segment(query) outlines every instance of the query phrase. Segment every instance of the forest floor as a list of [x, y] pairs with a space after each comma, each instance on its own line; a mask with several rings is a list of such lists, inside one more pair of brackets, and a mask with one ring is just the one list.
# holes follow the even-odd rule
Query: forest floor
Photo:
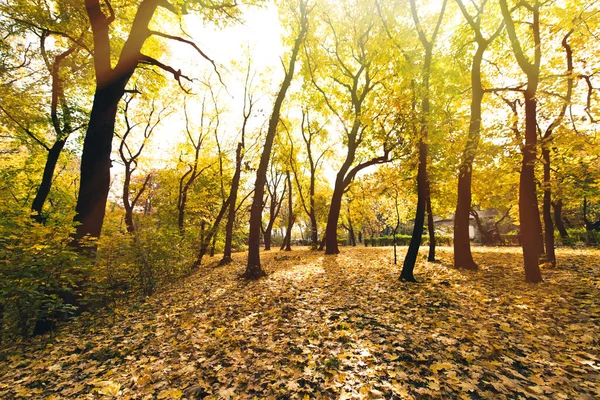
[[600, 250], [558, 249], [558, 269], [543, 268], [544, 283], [525, 284], [519, 248], [474, 248], [474, 257], [481, 267], [477, 273], [453, 270], [451, 248], [438, 249], [439, 263], [428, 263], [421, 257], [416, 269], [417, 284], [398, 282], [400, 267], [393, 264], [392, 248], [343, 248], [336, 257], [297, 248], [291, 253], [277, 252], [261, 253], [268, 276], [252, 283], [238, 279], [244, 268], [245, 254], [236, 254], [232, 265], [216, 268], [210, 263], [192, 276], [136, 306], [122, 307], [111, 313], [96, 314], [94, 322], [74, 321], [50, 336], [36, 338], [30, 343], [12, 351], [0, 364], [0, 398], [139, 398], [156, 399], [203, 398], [216, 399], [261, 398], [277, 399], [458, 398], [589, 399], [600, 398]]

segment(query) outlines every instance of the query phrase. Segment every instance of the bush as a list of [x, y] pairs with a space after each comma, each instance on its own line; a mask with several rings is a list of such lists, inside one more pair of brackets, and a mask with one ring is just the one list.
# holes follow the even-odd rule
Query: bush
[[0, 218], [0, 339], [11, 339], [17, 336], [28, 337], [35, 333], [42, 333], [53, 328], [58, 321], [65, 320], [72, 316], [83, 303], [81, 292], [86, 290], [86, 284], [92, 274], [91, 264], [87, 258], [78, 255], [68, 245], [71, 230], [70, 217], [65, 217], [66, 221], [47, 221], [45, 226], [32, 221], [28, 214], [28, 210], [17, 210], [8, 219], [5, 213]]

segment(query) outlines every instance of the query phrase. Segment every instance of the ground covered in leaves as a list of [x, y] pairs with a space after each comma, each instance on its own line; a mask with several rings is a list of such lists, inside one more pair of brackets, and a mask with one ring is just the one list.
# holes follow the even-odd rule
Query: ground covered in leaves
[[416, 270], [417, 284], [398, 282], [399, 266], [393, 265], [391, 248], [344, 248], [337, 257], [298, 249], [291, 252], [263, 253], [263, 262], [269, 276], [253, 283], [238, 279], [244, 268], [244, 254], [237, 254], [232, 265], [216, 268], [210, 264], [170, 290], [155, 295], [142, 305], [122, 307], [111, 314], [96, 315], [95, 322], [74, 321], [53, 335], [39, 338], [17, 349], [3, 349], [7, 356], [0, 364], [0, 398], [104, 398], [191, 399], [270, 398], [275, 399], [458, 398], [588, 399], [600, 398], [600, 250], [563, 249], [558, 251], [559, 268], [543, 270], [544, 283], [533, 285], [524, 283], [519, 249], [509, 248], [474, 249], [474, 257], [482, 268], [478, 273], [452, 270], [450, 249], [438, 251], [440, 263], [428, 263], [420, 259]]

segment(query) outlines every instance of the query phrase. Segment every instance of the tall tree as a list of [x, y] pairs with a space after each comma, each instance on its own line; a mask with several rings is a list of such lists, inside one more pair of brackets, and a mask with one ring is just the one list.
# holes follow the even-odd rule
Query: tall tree
[[[314, 86], [321, 94], [327, 107], [339, 122], [343, 130], [343, 139], [345, 154], [342, 164], [337, 172], [330, 204], [324, 240], [326, 254], [338, 254], [337, 231], [344, 193], [357, 174], [369, 166], [389, 162], [394, 143], [393, 136], [396, 127], [392, 118], [386, 110], [382, 109], [376, 99], [384, 94], [373, 89], [380, 86], [384, 89], [383, 81], [387, 78], [384, 66], [378, 58], [378, 28], [374, 15], [375, 4], [370, 2], [361, 3], [361, 7], [356, 7], [351, 3], [342, 3], [341, 9], [337, 3], [323, 12], [323, 29], [315, 32], [316, 35], [323, 33], [326, 37], [315, 36], [306, 49], [310, 78]], [[366, 149], [377, 149], [383, 147], [382, 155], [374, 156]]]
[[279, 125], [281, 108], [287, 92], [291, 84], [299, 52], [306, 35], [308, 28], [308, 18], [311, 9], [306, 0], [298, 0], [298, 9], [295, 13], [298, 19], [296, 28], [297, 31], [289, 60], [285, 72], [283, 81], [275, 100], [268, 127], [256, 177], [254, 194], [251, 208], [248, 258], [247, 263], [246, 270], [243, 276], [247, 279], [257, 279], [265, 275], [260, 262], [260, 237], [262, 222], [262, 215], [264, 191], [268, 166], [274, 139]]
[[[204, 8], [214, 18], [218, 18], [222, 15], [229, 18], [238, 12], [237, 7], [229, 3], [208, 4], [203, 1], [192, 1], [184, 3], [171, 3], [167, 0], [142, 0], [136, 9], [132, 25], [119, 53], [115, 53], [115, 41], [121, 40], [118, 34], [112, 33], [110, 27], [115, 22], [116, 14], [109, 0], [85, 0], [86, 11], [91, 24], [94, 47], [94, 61], [96, 88], [91, 112], [84, 141], [81, 163], [81, 173], [75, 220], [78, 224], [74, 239], [75, 243], [84, 236], [99, 237], [101, 233], [110, 182], [110, 157], [118, 104], [125, 93], [128, 82], [140, 65], [153, 66], [171, 74], [181, 84], [182, 79], [189, 79], [178, 70], [143, 52], [142, 49], [148, 38], [154, 36], [187, 44], [193, 48], [200, 56], [212, 62], [195, 43], [185, 38], [153, 30], [149, 26], [158, 8], [163, 8], [177, 15], [184, 11]], [[113, 68], [114, 59], [116, 63]]]
[[[525, 2], [519, 2], [516, 8], [510, 9], [506, 0], [499, 0], [500, 6], [514, 55], [520, 68], [527, 77], [527, 83], [524, 91], [525, 103], [525, 143], [522, 149], [522, 160], [519, 187], [519, 209], [520, 231], [524, 261], [525, 279], [529, 282], [540, 282], [542, 278], [539, 266], [539, 258], [543, 252], [542, 229], [537, 199], [535, 176], [535, 165], [537, 157], [537, 100], [536, 96], [539, 80], [541, 57], [540, 20], [540, 8], [542, 4], [537, 0], [531, 3]], [[516, 9], [525, 8], [531, 15], [531, 20], [527, 24], [530, 28], [533, 39], [533, 60], [530, 60], [523, 48], [517, 32], [514, 19], [512, 15]]]
[[419, 39], [425, 51], [424, 60], [422, 71], [422, 92], [419, 131], [417, 185], [417, 195], [418, 195], [414, 226], [412, 235], [408, 250], [404, 260], [403, 267], [400, 276], [400, 280], [414, 282], [415, 280], [413, 272], [421, 242], [424, 224], [425, 211], [427, 207], [429, 194], [429, 182], [427, 173], [428, 151], [428, 128], [430, 116], [430, 92], [429, 85], [434, 45], [439, 32], [448, 0], [444, 0], [430, 39], [428, 39], [419, 19], [417, 7], [414, 0], [410, 0], [411, 10], [412, 17], [418, 34]]
[[[179, 185], [177, 205], [178, 213], [178, 227], [181, 235], [185, 235], [185, 215], [189, 192], [197, 178], [206, 170], [212, 166], [208, 165], [201, 168], [199, 163], [200, 159], [200, 152], [203, 147], [204, 141], [213, 123], [212, 118], [207, 115], [206, 104], [206, 97], [204, 97], [201, 104], [200, 121], [197, 136], [194, 137], [189, 121], [187, 109], [187, 103], [184, 104], [185, 130], [188, 144], [192, 146], [192, 160], [187, 162], [187, 171], [183, 173], [179, 180]], [[183, 156], [179, 158], [183, 162]]]
[[481, 66], [484, 54], [489, 45], [501, 32], [504, 26], [503, 22], [498, 26], [493, 34], [486, 38], [481, 23], [487, 1], [483, 0], [476, 7], [475, 17], [469, 13], [462, 0], [456, 0], [463, 15], [473, 32], [476, 49], [471, 64], [471, 101], [470, 110], [469, 133], [459, 169], [458, 182], [458, 196], [454, 220], [454, 267], [475, 270], [479, 268], [472, 258], [469, 233], [469, 221], [471, 206], [471, 190], [473, 161], [477, 152], [481, 133], [482, 104], [484, 93], [482, 79]]

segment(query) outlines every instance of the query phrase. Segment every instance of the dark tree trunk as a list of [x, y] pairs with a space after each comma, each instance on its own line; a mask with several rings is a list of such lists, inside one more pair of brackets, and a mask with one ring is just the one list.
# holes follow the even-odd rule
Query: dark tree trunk
[[78, 223], [74, 239], [78, 241], [87, 235], [97, 239], [101, 233], [106, 206], [110, 183], [111, 154], [117, 108], [118, 103], [124, 93], [124, 88], [129, 76], [120, 80], [96, 91], [82, 153], [80, 173], [80, 184], [74, 221]]
[[534, 166], [536, 159], [537, 132], [536, 115], [536, 111], [537, 103], [535, 97], [535, 91], [527, 90], [525, 94], [526, 98], [525, 102], [526, 116], [526, 143], [522, 150], [523, 156], [521, 170], [519, 189], [519, 214], [524, 261], [525, 277], [527, 282], [540, 282], [542, 279], [539, 267], [539, 262], [540, 256], [543, 252], [543, 246], [541, 222], [537, 201]]
[[550, 173], [550, 150], [545, 143], [542, 149], [542, 154], [544, 166], [544, 184], [543, 209], [544, 231], [544, 236], [546, 252], [546, 261], [551, 263], [553, 267], [556, 266], [556, 261], [554, 237], [554, 227], [552, 219], [551, 200]]
[[264, 230], [263, 234], [264, 244], [264, 249], [265, 251], [269, 251], [272, 249], [271, 248], [272, 229], [268, 227]]
[[216, 218], [211, 227], [205, 233], [204, 228], [205, 224], [203, 220], [202, 225], [202, 231], [200, 239], [200, 247], [197, 258], [192, 266], [193, 270], [194, 269], [198, 268], [201, 264], [203, 258], [207, 253], [211, 244], [215, 240], [220, 224], [226, 213], [230, 204], [231, 198], [229, 197], [222, 205]]
[[302, 0], [300, 3], [300, 30], [295, 40], [289, 64], [281, 87], [278, 93], [270, 119], [262, 154], [260, 160], [255, 183], [255, 191], [250, 214], [250, 223], [248, 259], [245, 273], [242, 275], [247, 279], [257, 279], [265, 275], [260, 262], [260, 237], [264, 190], [266, 182], [266, 175], [274, 139], [279, 124], [281, 107], [291, 83], [293, 76], [297, 57], [306, 34], [308, 27], [308, 11], [305, 4]]
[[559, 232], [560, 236], [564, 239], [569, 237], [569, 236], [563, 221], [562, 212], [563, 204], [561, 198], [556, 201], [551, 203], [554, 211], [554, 220], [556, 227]]
[[219, 264], [224, 265], [230, 263], [232, 260], [232, 253], [233, 231], [235, 221], [237, 197], [239, 188], [239, 183], [241, 174], [242, 160], [243, 143], [239, 142], [236, 151], [236, 167], [232, 181], [229, 198], [230, 198], [230, 202], [228, 211], [228, 215], [226, 224], [224, 252], [223, 257]]
[[339, 217], [341, 210], [341, 206], [344, 188], [343, 183], [343, 176], [345, 175], [345, 171], [339, 171], [332, 197], [329, 211], [325, 235], [325, 254], [338, 254], [339, 250], [337, 242], [337, 229]]
[[[481, 62], [489, 41], [477, 40], [478, 46], [473, 58], [471, 75], [472, 93], [470, 112], [469, 133], [466, 146], [462, 156], [462, 162], [459, 168], [458, 185], [458, 196], [454, 222], [454, 267], [470, 270], [478, 270], [478, 265], [473, 261], [471, 250], [469, 232], [469, 219], [471, 207], [472, 165], [479, 143], [481, 127], [481, 106], [484, 93], [481, 81]], [[466, 15], [466, 9], [462, 13]]]
[[311, 226], [311, 248], [316, 250], [319, 245], [318, 233], [318, 229], [315, 208], [315, 178], [314, 173], [311, 173], [310, 182], [309, 192], [310, 198], [309, 203], [310, 201], [310, 209], [309, 207], [310, 215], [309, 215]]
[[129, 196], [131, 176], [132, 173], [130, 164], [126, 163], [125, 166], [125, 175], [123, 189], [123, 202], [125, 210], [125, 221], [127, 232], [131, 233], [135, 231], [135, 228], [133, 220], [133, 206], [129, 200]]
[[422, 239], [424, 224], [427, 199], [427, 182], [426, 167], [428, 148], [423, 139], [419, 139], [419, 161], [417, 177], [417, 205], [413, 230], [411, 240], [403, 263], [403, 267], [400, 276], [400, 280], [410, 282], [416, 282], [414, 275], [414, 268], [418, 254]]
[[537, 157], [537, 104], [536, 95], [539, 79], [539, 74], [541, 58], [541, 48], [539, 10], [539, 3], [531, 8], [533, 19], [531, 27], [534, 51], [534, 61], [530, 62], [523, 50], [519, 41], [512, 16], [506, 0], [500, 0], [499, 2], [514, 54], [521, 69], [527, 76], [527, 86], [524, 93], [525, 99], [525, 143], [522, 147], [522, 161], [519, 188], [519, 218], [524, 261], [525, 278], [527, 282], [540, 282], [542, 279], [539, 267], [539, 259], [543, 251], [542, 227], [537, 200], [535, 176], [535, 165]]
[[435, 260], [436, 239], [435, 238], [435, 228], [432, 210], [430, 194], [428, 192], [427, 201], [428, 227], [429, 241], [429, 245], [428, 262], [434, 262]]
[[356, 247], [357, 241], [356, 243], [356, 238], [352, 223], [352, 222], [349, 216], [348, 221], [348, 225], [349, 241], [351, 246]]
[[294, 222], [293, 207], [292, 184], [289, 171], [287, 172], [288, 194], [288, 221], [285, 239], [283, 245], [285, 251], [291, 251], [291, 235]]
[[74, 221], [78, 223], [73, 242], [76, 246], [81, 238], [87, 235], [97, 239], [101, 233], [110, 183], [111, 152], [118, 104], [123, 95], [127, 83], [140, 62], [141, 50], [148, 35], [148, 26], [158, 5], [159, 0], [144, 0], [139, 5], [131, 27], [130, 33], [124, 44], [116, 66], [112, 69], [109, 26], [114, 18], [114, 11], [109, 7], [109, 17], [105, 15], [99, 1], [90, 0], [85, 2], [87, 13], [91, 23], [94, 45], [94, 60], [96, 87], [90, 118], [84, 142], [81, 164], [80, 184]]
[[65, 140], [57, 140], [48, 152], [48, 154], [41, 182], [33, 202], [31, 209], [34, 213], [33, 217], [37, 222], [42, 223], [46, 220], [42, 213], [43, 207], [51, 188], [55, 169], [62, 150], [65, 144]]
[[[428, 122], [430, 118], [430, 107], [429, 100], [431, 65], [432, 60], [433, 46], [441, 24], [447, 3], [446, 0], [443, 1], [442, 8], [438, 15], [437, 23], [432, 34], [431, 40], [427, 39], [423, 31], [419, 21], [415, 0], [410, 0], [411, 13], [418, 32], [419, 39], [425, 51], [423, 70], [423, 91], [421, 108], [418, 157], [417, 190], [418, 200], [413, 231], [408, 250], [404, 260], [403, 267], [399, 278], [403, 281], [416, 282], [413, 272], [421, 243], [424, 224], [425, 212], [428, 207], [429, 197], [430, 192], [429, 187], [429, 180], [427, 171], [428, 153]], [[415, 102], [413, 96], [413, 111], [415, 108]], [[430, 247], [430, 257], [432, 256]]]

